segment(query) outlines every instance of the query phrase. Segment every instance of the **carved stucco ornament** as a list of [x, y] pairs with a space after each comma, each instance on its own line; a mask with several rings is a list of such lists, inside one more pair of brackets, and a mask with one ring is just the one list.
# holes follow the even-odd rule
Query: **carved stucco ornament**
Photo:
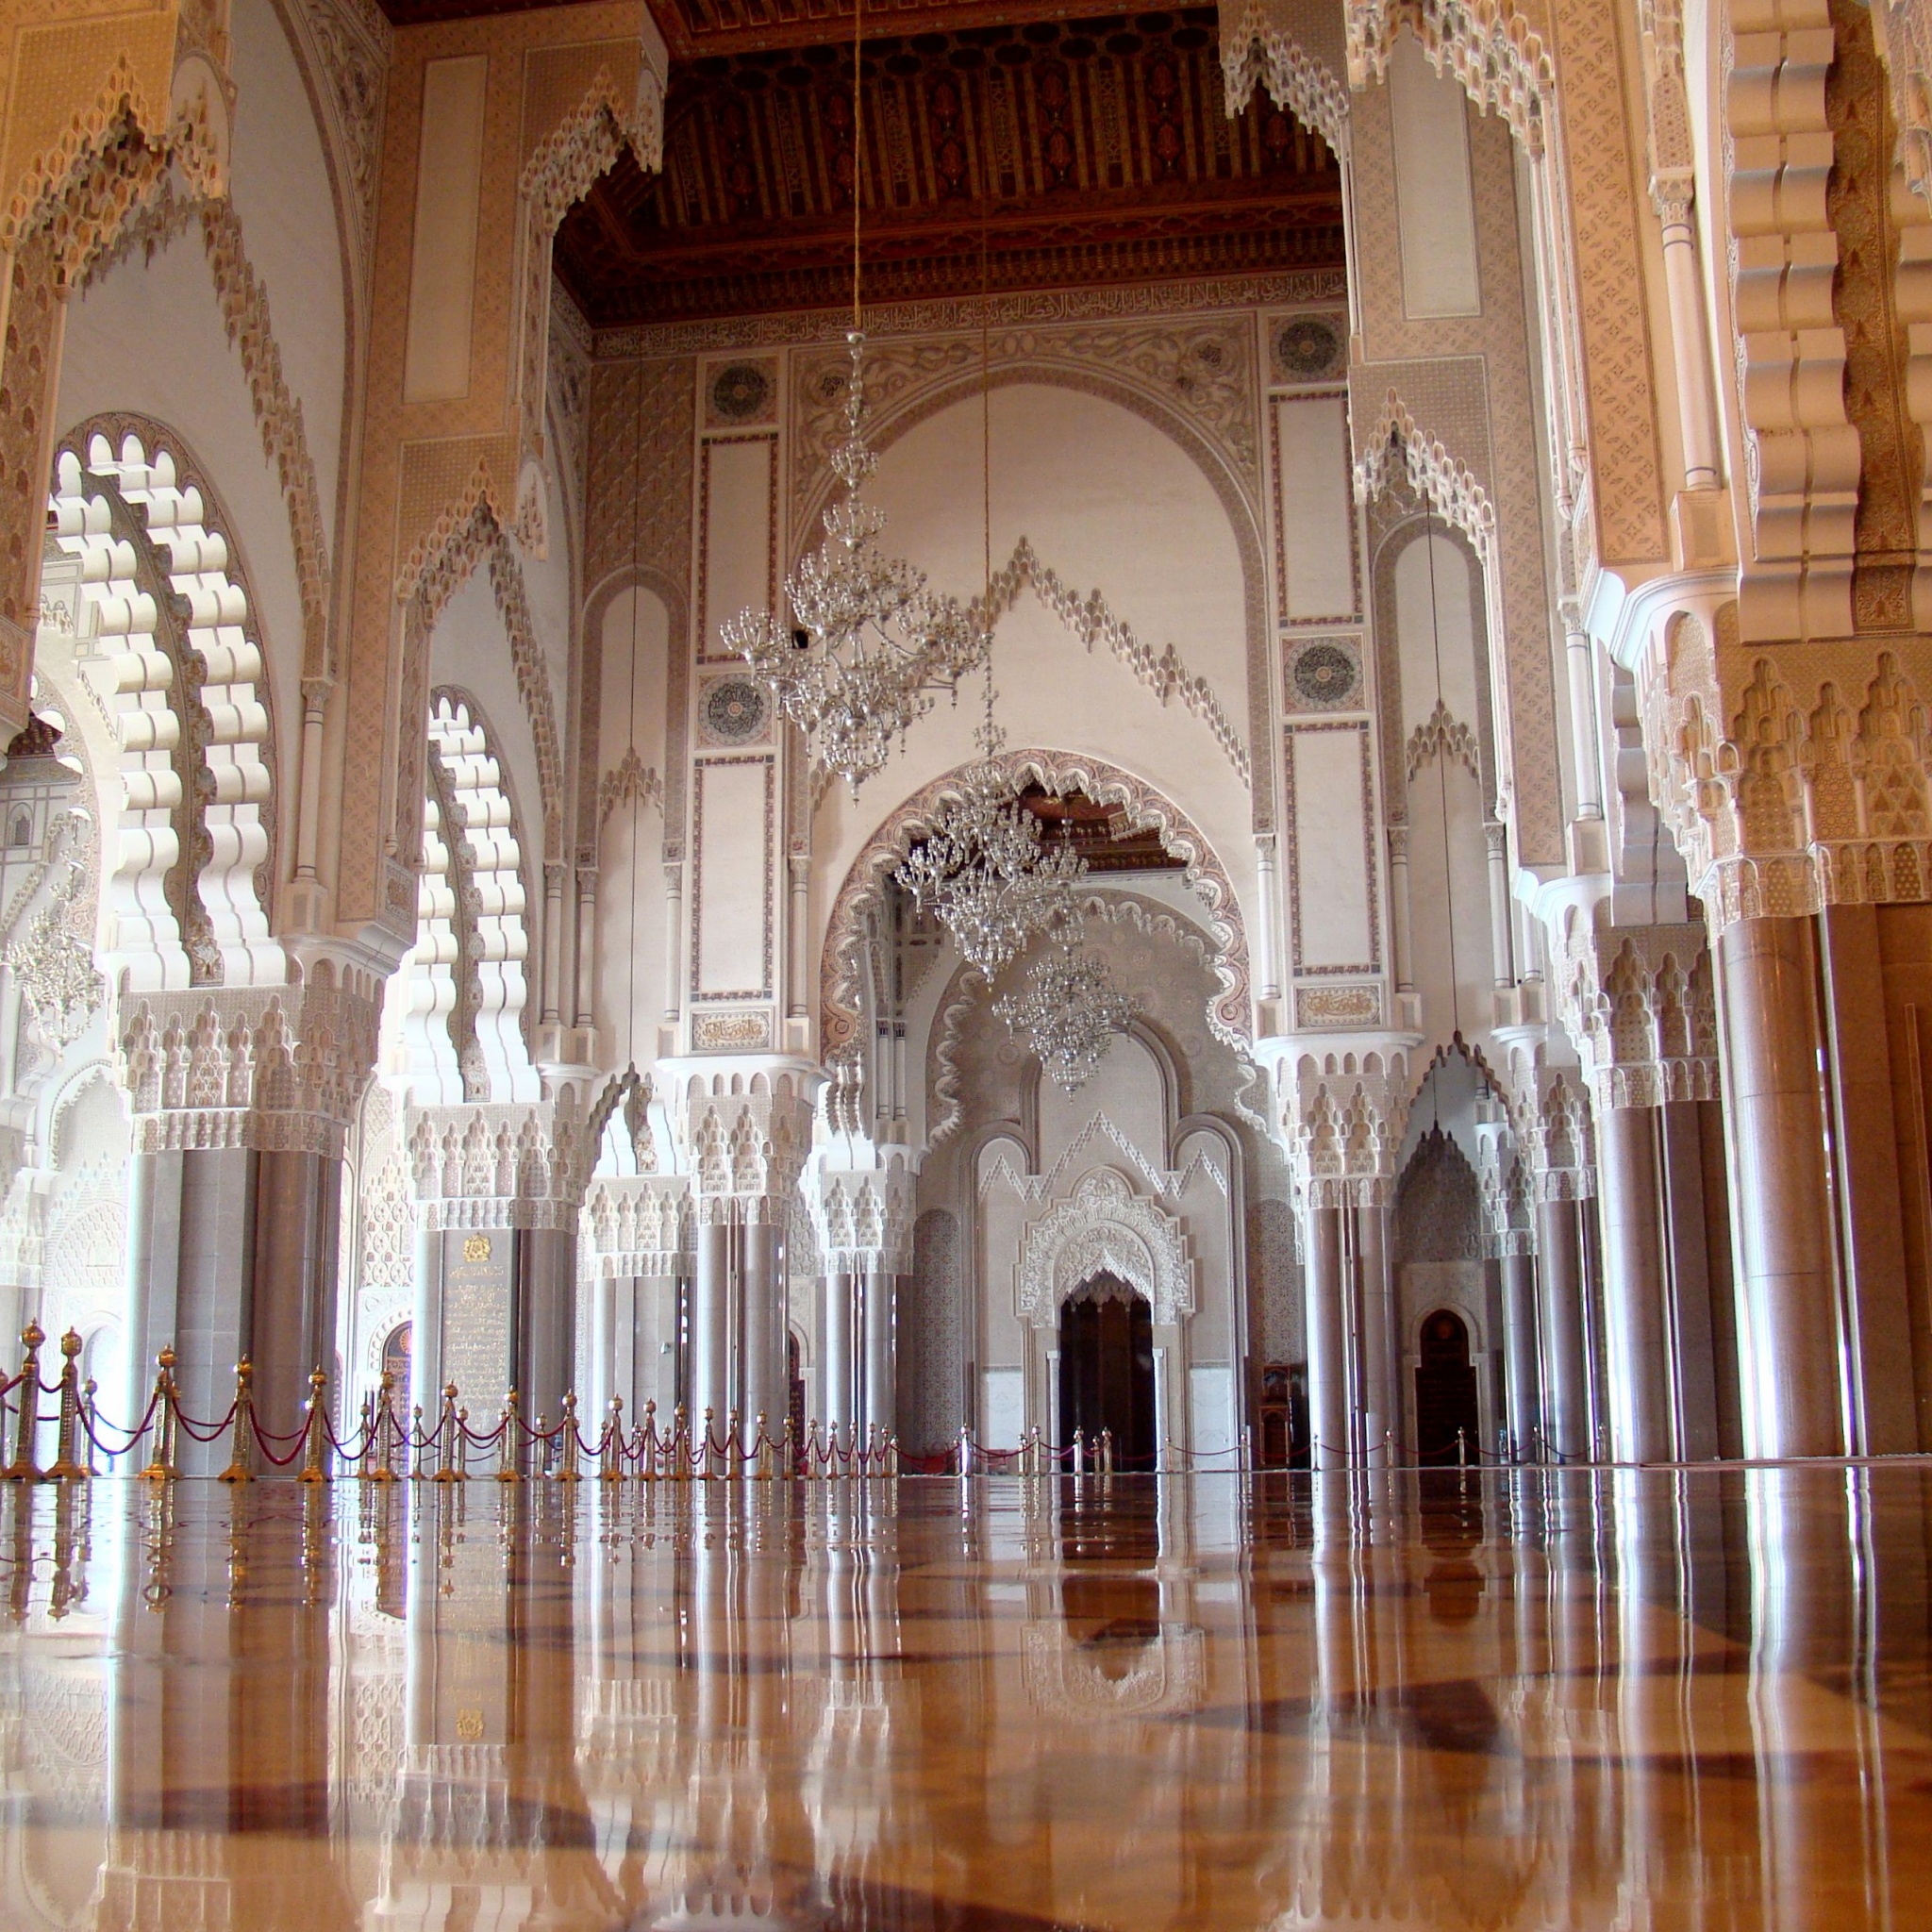
[[1172, 1324], [1194, 1313], [1196, 1302], [1193, 1268], [1180, 1222], [1152, 1202], [1135, 1194], [1124, 1175], [1105, 1166], [1081, 1178], [1072, 1197], [1055, 1206], [1029, 1225], [1023, 1238], [1017, 1274], [1017, 1311], [1021, 1320], [1037, 1326], [1056, 1321], [1060, 1305], [1094, 1274], [1108, 1272], [1127, 1284], [1149, 1302], [1155, 1324]]

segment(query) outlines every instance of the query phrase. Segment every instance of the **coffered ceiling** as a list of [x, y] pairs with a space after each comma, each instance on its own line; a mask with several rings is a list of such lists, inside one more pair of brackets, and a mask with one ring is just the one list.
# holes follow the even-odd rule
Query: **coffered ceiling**
[[[1225, 117], [1215, 8], [1110, 15], [1028, 0], [865, 0], [862, 203], [866, 299], [883, 301], [1340, 266], [1343, 259], [1340, 174], [1323, 141], [1257, 93], [1237, 120]], [[626, 153], [567, 217], [557, 238], [555, 268], [594, 326], [836, 307], [849, 301], [853, 180], [852, 0], [651, 0], [671, 49], [663, 172], [646, 177]], [[383, 0], [399, 25], [514, 10], [500, 0]]]
[[[867, 298], [898, 301], [998, 291], [1253, 273], [1342, 261], [1340, 174], [1321, 139], [1261, 100], [1232, 122], [1225, 117], [1213, 8], [990, 25], [867, 39], [864, 58], [863, 230]], [[849, 298], [854, 140], [850, 48], [825, 39], [802, 45], [699, 56], [672, 66], [663, 173], [647, 178], [626, 156], [565, 221], [555, 250], [558, 272], [596, 325], [836, 306]]]

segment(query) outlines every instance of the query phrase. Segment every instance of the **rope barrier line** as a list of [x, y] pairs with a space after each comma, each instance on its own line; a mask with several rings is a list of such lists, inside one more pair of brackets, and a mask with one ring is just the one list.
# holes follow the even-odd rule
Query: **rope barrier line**
[[[723, 1427], [708, 1408], [694, 1428], [682, 1404], [660, 1429], [655, 1401], [645, 1401], [642, 1424], [627, 1431], [620, 1397], [593, 1437], [581, 1426], [575, 1392], [565, 1392], [557, 1420], [525, 1421], [512, 1389], [491, 1425], [474, 1426], [454, 1382], [444, 1388], [432, 1427], [417, 1404], [407, 1423], [396, 1413], [394, 1377], [388, 1370], [347, 1433], [339, 1432], [329, 1410], [326, 1372], [315, 1369], [300, 1426], [291, 1433], [266, 1428], [255, 1406], [250, 1362], [237, 1363], [235, 1397], [218, 1421], [198, 1420], [181, 1409], [173, 1345], [161, 1347], [147, 1406], [131, 1429], [100, 1414], [93, 1382], [78, 1376], [82, 1339], [71, 1328], [61, 1340], [62, 1369], [57, 1381], [42, 1379], [39, 1353], [46, 1336], [32, 1323], [21, 1334], [27, 1355], [18, 1374], [0, 1373], [0, 1451], [12, 1444], [0, 1480], [88, 1480], [97, 1453], [117, 1467], [146, 1441], [150, 1459], [138, 1474], [153, 1481], [177, 1477], [177, 1437], [204, 1447], [228, 1436], [232, 1457], [221, 1479], [249, 1482], [256, 1452], [275, 1471], [302, 1464], [299, 1480], [329, 1482], [330, 1462], [362, 1481], [472, 1481], [471, 1453], [496, 1451], [496, 1480], [526, 1480], [579, 1481], [588, 1459], [601, 1481], [891, 1478], [903, 1474], [959, 1477], [979, 1474], [1107, 1475], [1125, 1471], [1109, 1430], [1054, 1444], [1035, 1424], [1014, 1447], [998, 1448], [974, 1441], [965, 1426], [942, 1452], [906, 1454], [888, 1428], [810, 1421], [800, 1434], [788, 1414], [775, 1435], [762, 1412], [747, 1427], [737, 1410], [727, 1411]], [[1489, 1452], [1460, 1428], [1454, 1440], [1416, 1457], [1456, 1454], [1457, 1461], [1400, 1465], [1486, 1470], [1634, 1467], [1589, 1451], [1567, 1455], [1543, 1438], [1527, 1459]], [[1250, 1444], [1245, 1439], [1222, 1450], [1195, 1450], [1170, 1442], [1156, 1455], [1157, 1472], [1250, 1473]], [[1348, 1470], [1374, 1466], [1353, 1443], [1341, 1450], [1316, 1442], [1314, 1449]], [[44, 1469], [36, 1460], [42, 1428], [56, 1433], [56, 1459]], [[1384, 1467], [1393, 1468], [1393, 1443], [1384, 1438]]]

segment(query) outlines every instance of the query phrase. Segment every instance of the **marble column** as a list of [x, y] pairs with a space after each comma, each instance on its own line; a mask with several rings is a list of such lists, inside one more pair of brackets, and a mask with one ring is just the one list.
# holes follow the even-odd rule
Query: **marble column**
[[337, 1239], [342, 1169], [340, 1161], [321, 1154], [267, 1150], [257, 1157], [254, 1212], [255, 1244], [249, 1342], [255, 1401], [265, 1426], [285, 1433], [300, 1425], [311, 1371], [320, 1368], [330, 1374], [333, 1412], [340, 1421], [344, 1394], [335, 1387]]
[[728, 1217], [729, 1201], [714, 1198], [701, 1203], [701, 1216], [695, 1231], [695, 1274], [691, 1301], [691, 1427], [694, 1438], [703, 1427], [705, 1410], [712, 1411], [714, 1428], [721, 1438], [729, 1422], [731, 1353], [729, 1328], [731, 1309], [730, 1276], [736, 1231]]
[[1349, 1460], [1349, 1407], [1343, 1292], [1343, 1207], [1310, 1206], [1306, 1211], [1304, 1246], [1311, 1467], [1317, 1470], [1346, 1468]]
[[575, 1231], [569, 1229], [527, 1229], [519, 1233], [516, 1249], [520, 1274], [517, 1293], [521, 1325], [519, 1378], [520, 1403], [525, 1420], [533, 1425], [541, 1415], [554, 1426], [561, 1414], [562, 1396], [575, 1389]]
[[1542, 1345], [1542, 1435], [1547, 1450], [1566, 1460], [1581, 1460], [1591, 1452], [1579, 1201], [1560, 1199], [1541, 1201], [1538, 1206], [1540, 1312]]
[[1378, 1469], [1402, 1460], [1405, 1433], [1400, 1381], [1402, 1353], [1391, 1253], [1389, 1202], [1379, 1198], [1353, 1209], [1359, 1263], [1361, 1439], [1366, 1465]]
[[1703, 292], [1691, 211], [1692, 181], [1688, 172], [1659, 174], [1652, 182], [1654, 202], [1659, 219], [1684, 465], [1685, 490], [1715, 490], [1720, 482], [1709, 359], [1706, 347]]
[[1597, 1167], [1604, 1251], [1605, 1327], [1612, 1455], [1619, 1461], [1657, 1461], [1674, 1458], [1675, 1445], [1656, 1110], [1637, 1106], [1600, 1108], [1597, 1121]]
[[[1675, 1454], [1684, 1461], [1710, 1460], [1720, 1454], [1720, 1415], [1735, 1411], [1735, 1364], [1721, 1371], [1718, 1342], [1718, 1297], [1729, 1303], [1729, 1278], [1714, 1282], [1710, 1250], [1712, 1225], [1728, 1211], [1721, 1191], [1706, 1188], [1703, 1112], [1719, 1110], [1716, 1102], [1676, 1101], [1657, 1109], [1663, 1217], [1662, 1241], [1669, 1290], [1673, 1416]], [[1720, 1394], [1720, 1373], [1728, 1373], [1730, 1390]]]
[[1738, 1242], [1736, 1259], [1742, 1429], [1747, 1455], [1766, 1458], [1842, 1453], [1841, 1380], [1824, 1130], [1819, 1088], [1820, 1038], [1815, 998], [1817, 958], [1812, 922], [1804, 916], [1741, 920], [1725, 928], [1719, 941], [1720, 994]]
[[889, 1434], [896, 1428], [895, 1357], [897, 1282], [883, 1258], [869, 1259], [863, 1276], [862, 1339], [864, 1360], [864, 1396], [859, 1422], [863, 1431], [876, 1428]]
[[[129, 1160], [126, 1252], [127, 1332], [123, 1390], [102, 1392], [104, 1419], [131, 1429], [144, 1412], [153, 1387], [158, 1349], [174, 1339], [179, 1252], [180, 1152], [137, 1152]], [[139, 1447], [125, 1457], [126, 1468], [141, 1467]]]
[[1536, 1263], [1529, 1254], [1507, 1253], [1500, 1257], [1507, 1388], [1506, 1391], [1507, 1420], [1514, 1455], [1523, 1459], [1533, 1453], [1541, 1409]]
[[859, 1415], [857, 1400], [857, 1276], [850, 1269], [839, 1265], [824, 1277], [824, 1423], [828, 1429], [849, 1429], [858, 1424]]
[[435, 1430], [441, 1411], [444, 1357], [442, 1330], [443, 1287], [442, 1231], [425, 1226], [427, 1208], [419, 1203], [415, 1240], [414, 1286], [411, 1329], [411, 1386], [408, 1402], [421, 1407], [425, 1430]]
[[[255, 1201], [258, 1156], [251, 1149], [230, 1148], [182, 1154], [177, 1287], [174, 1341], [178, 1359], [175, 1373], [183, 1413], [197, 1421], [209, 1422], [225, 1415], [235, 1393], [235, 1363], [252, 1351], [251, 1305], [256, 1268], [257, 1226]], [[213, 1474], [227, 1464], [230, 1449], [225, 1438], [209, 1443], [195, 1442], [183, 1430], [176, 1460], [185, 1474]], [[291, 1407], [285, 1388], [271, 1395], [258, 1409], [263, 1426], [285, 1434], [302, 1423], [300, 1407]], [[308, 1398], [305, 1370], [301, 1400]]]
[[787, 1301], [780, 1201], [765, 1200], [751, 1204], [756, 1212], [743, 1228], [743, 1309], [742, 1421], [747, 1446], [755, 1441], [756, 1418], [764, 1415], [768, 1431], [774, 1440], [782, 1429], [788, 1396], [785, 1354]]

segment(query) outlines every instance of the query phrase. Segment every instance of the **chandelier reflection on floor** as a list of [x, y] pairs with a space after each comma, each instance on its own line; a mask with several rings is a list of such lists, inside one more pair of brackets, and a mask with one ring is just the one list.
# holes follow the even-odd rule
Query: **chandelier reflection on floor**
[[886, 514], [859, 495], [878, 461], [862, 434], [864, 332], [855, 327], [848, 335], [852, 362], [846, 407], [847, 434], [831, 454], [831, 467], [846, 489], [843, 498], [824, 513], [825, 541], [785, 578], [785, 599], [794, 625], [782, 624], [772, 612], [746, 609], [721, 627], [724, 647], [742, 656], [787, 716], [806, 731], [818, 762], [845, 779], [853, 791], [883, 766], [912, 723], [931, 709], [936, 696], [985, 662], [991, 639], [980, 609], [925, 590], [924, 575], [904, 560], [886, 557], [878, 544]]

